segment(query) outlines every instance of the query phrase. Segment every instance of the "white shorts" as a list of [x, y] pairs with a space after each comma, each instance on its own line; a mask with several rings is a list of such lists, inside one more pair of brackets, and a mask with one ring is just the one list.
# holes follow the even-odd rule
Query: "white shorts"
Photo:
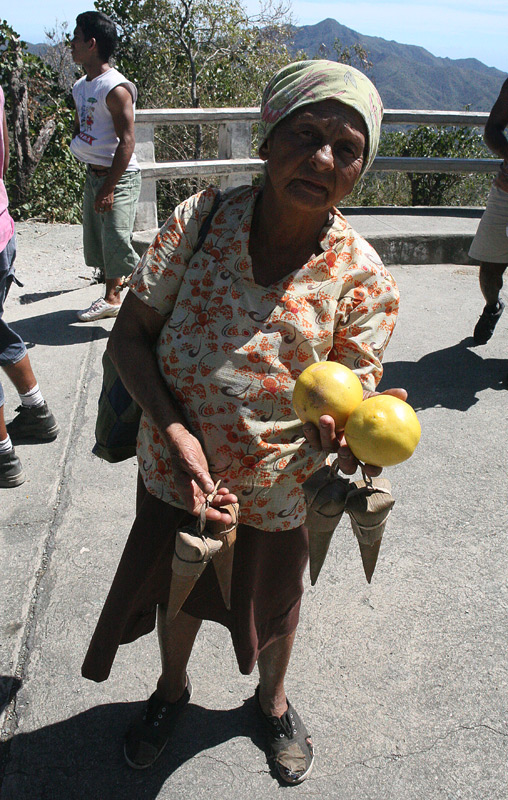
[[492, 185], [487, 202], [485, 211], [480, 221], [478, 229], [469, 251], [469, 256], [473, 259], [480, 262], [487, 262], [508, 265], [508, 193], [500, 189], [496, 185]]

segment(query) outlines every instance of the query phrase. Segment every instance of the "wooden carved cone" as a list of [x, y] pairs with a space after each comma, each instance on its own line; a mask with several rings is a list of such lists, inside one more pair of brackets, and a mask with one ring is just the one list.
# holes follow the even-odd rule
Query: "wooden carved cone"
[[175, 549], [172, 564], [172, 574], [168, 604], [167, 617], [168, 621], [174, 619], [192, 590], [195, 584], [211, 559], [222, 547], [221, 541], [199, 535], [192, 531], [186, 529], [177, 532], [175, 540]]
[[213, 556], [213, 564], [223, 599], [227, 609], [231, 610], [231, 588], [232, 574], [238, 517], [239, 507], [237, 503], [220, 508], [222, 511], [230, 513], [233, 521], [228, 526], [222, 523], [211, 521], [207, 521], [207, 528], [213, 538], [222, 542], [222, 547]]
[[372, 545], [367, 545], [359, 541], [358, 542], [363, 566], [367, 582], [370, 584], [376, 565], [382, 539], [382, 536], [377, 542]]
[[334, 468], [327, 466], [320, 469], [303, 484], [307, 507], [306, 525], [309, 536], [309, 565], [311, 584], [315, 585], [328, 551], [332, 536], [343, 514], [348, 489], [349, 481], [338, 476]]
[[357, 538], [366, 579], [370, 583], [375, 569], [383, 535], [388, 517], [395, 501], [391, 494], [391, 484], [386, 478], [372, 478], [374, 479], [356, 481], [352, 483], [347, 497], [345, 509], [350, 517], [352, 528]]

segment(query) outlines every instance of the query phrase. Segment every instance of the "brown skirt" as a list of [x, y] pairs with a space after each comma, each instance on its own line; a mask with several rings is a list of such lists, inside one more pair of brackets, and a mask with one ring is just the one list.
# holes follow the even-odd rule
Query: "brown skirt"
[[[276, 640], [295, 631], [298, 623], [303, 586], [303, 575], [308, 558], [308, 535], [305, 526], [282, 532], [264, 532], [240, 523], [235, 545], [231, 594], [231, 611], [226, 610], [214, 570], [208, 565], [181, 609], [196, 618], [218, 622], [229, 629], [241, 674], [251, 674], [261, 650]], [[191, 515], [164, 502], [150, 494], [139, 478], [136, 517], [82, 667], [83, 677], [100, 682], [107, 679], [119, 645], [131, 642], [155, 628], [157, 604], [167, 602], [171, 579], [171, 568], [176, 530], [194, 519]]]

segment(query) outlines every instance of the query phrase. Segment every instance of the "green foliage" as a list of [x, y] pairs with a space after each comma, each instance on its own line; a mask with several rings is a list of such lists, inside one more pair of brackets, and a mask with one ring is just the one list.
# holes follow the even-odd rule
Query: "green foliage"
[[[347, 201], [351, 205], [449, 206], [484, 205], [492, 180], [492, 175], [472, 173], [375, 173], [368, 174]], [[398, 157], [451, 158], [485, 158], [493, 156], [485, 145], [481, 133], [476, 129], [464, 126], [438, 127], [420, 125], [407, 130], [386, 131], [382, 133], [378, 155]]]
[[[249, 17], [240, 0], [131, 0], [96, 0], [96, 7], [114, 19], [120, 30], [120, 44], [116, 57], [117, 66], [136, 83], [139, 93], [138, 108], [235, 107], [259, 105], [263, 89], [270, 74], [295, 59], [288, 49], [291, 35], [289, 15], [283, 7], [266, 5], [255, 18]], [[217, 157], [217, 126], [186, 126], [156, 128], [156, 160], [189, 160]], [[160, 215], [164, 215], [180, 201], [208, 181], [160, 181], [158, 188]]]
[[[81, 167], [70, 154], [69, 146], [73, 125], [72, 96], [60, 86], [58, 73], [37, 56], [29, 53], [25, 44], [11, 27], [4, 20], [0, 25], [0, 80], [6, 96], [6, 109], [10, 138], [11, 163], [5, 182], [10, 201], [10, 210], [14, 219], [38, 218], [45, 221], [80, 222], [83, 179]], [[28, 138], [33, 146], [43, 127], [49, 121], [54, 121], [54, 129], [51, 137], [35, 167], [30, 162], [21, 164], [20, 147], [16, 147], [14, 125], [13, 75], [17, 69], [20, 82], [27, 87]], [[21, 191], [23, 171], [27, 180]]]
[[44, 221], [77, 224], [82, 223], [82, 203], [85, 174], [85, 166], [75, 159], [69, 148], [70, 132], [73, 128], [74, 112], [67, 108], [60, 114], [53, 137], [32, 179], [30, 196], [27, 202], [17, 207], [13, 216], [16, 219], [36, 218]]

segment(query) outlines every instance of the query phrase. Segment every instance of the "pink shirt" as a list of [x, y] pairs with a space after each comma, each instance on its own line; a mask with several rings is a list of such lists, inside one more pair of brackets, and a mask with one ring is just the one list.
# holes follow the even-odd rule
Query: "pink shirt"
[[0, 253], [4, 250], [8, 242], [14, 233], [14, 222], [8, 211], [8, 199], [6, 189], [2, 178], [4, 169], [4, 159], [5, 151], [3, 133], [3, 121], [5, 101], [3, 90], [0, 85]]
[[[338, 361], [354, 370], [366, 389], [374, 389], [382, 375], [381, 359], [395, 324], [399, 300], [396, 284], [373, 249], [350, 226], [337, 209], [320, 236], [321, 251], [300, 269], [267, 287], [254, 283], [249, 252], [249, 238], [253, 211], [258, 189], [249, 186], [228, 190], [213, 219], [207, 239], [199, 253], [193, 253], [202, 218], [211, 208], [216, 190], [210, 189], [189, 199], [177, 207], [135, 270], [129, 286], [136, 296], [166, 318], [156, 349], [161, 374], [185, 414], [189, 427], [203, 443], [212, 477], [220, 480], [239, 497], [241, 522], [269, 532], [294, 528], [305, 521], [306, 510], [302, 483], [325, 462], [325, 454], [313, 450], [306, 442], [291, 402], [294, 381], [307, 365], [328, 359]], [[170, 454], [152, 420], [143, 413], [138, 440], [138, 461], [147, 490], [170, 504], [183, 506], [173, 480]]]

